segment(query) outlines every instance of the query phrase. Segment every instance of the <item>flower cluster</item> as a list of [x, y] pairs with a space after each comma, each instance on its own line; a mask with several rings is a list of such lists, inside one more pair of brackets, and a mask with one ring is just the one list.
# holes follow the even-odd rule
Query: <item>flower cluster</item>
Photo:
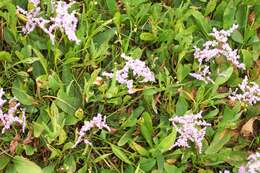
[[27, 22], [25, 26], [24, 26], [22, 30], [24, 33], [28, 34], [34, 30], [36, 26], [37, 26], [43, 30], [44, 32], [48, 34], [52, 42], [53, 45], [55, 41], [55, 37], [54, 33], [56, 29], [58, 29], [66, 34], [69, 40], [74, 41], [79, 45], [80, 41], [75, 34], [78, 21], [78, 20], [75, 15], [77, 11], [73, 10], [70, 14], [69, 10], [71, 7], [75, 2], [73, 1], [67, 4], [66, 2], [60, 1], [55, 2], [51, 1], [53, 5], [54, 10], [53, 14], [55, 15], [49, 19], [45, 19], [42, 17], [40, 17], [41, 8], [39, 7], [40, 1], [38, 0], [30, 0], [29, 2], [33, 3], [35, 7], [31, 11], [27, 11], [23, 9], [18, 6], [17, 8], [17, 12], [22, 14], [26, 16], [27, 20]]
[[1, 87], [0, 92], [0, 121], [3, 126], [2, 133], [5, 133], [5, 130], [10, 129], [12, 124], [17, 123], [21, 125], [22, 125], [22, 130], [24, 133], [25, 129], [26, 118], [25, 115], [25, 110], [22, 110], [22, 116], [21, 120], [20, 118], [16, 116], [18, 107], [20, 106], [20, 103], [18, 103], [13, 99], [9, 100], [9, 108], [7, 112], [5, 113], [4, 114], [3, 108], [4, 104], [8, 101], [2, 98], [3, 97], [5, 93]]
[[209, 66], [202, 66], [200, 70], [201, 71], [199, 71], [196, 73], [190, 73], [190, 77], [191, 76], [199, 80], [201, 80], [205, 82], [206, 84], [210, 82], [213, 83], [215, 82], [211, 79], [211, 76], [210, 78], [211, 72], [209, 70]]
[[[202, 49], [195, 47], [194, 57], [198, 60], [200, 66], [204, 64], [204, 65], [202, 69], [201, 67], [198, 72], [189, 74], [199, 80], [203, 80], [205, 83], [212, 82], [214, 81], [210, 78], [209, 68], [208, 65], [205, 64], [204, 63], [208, 63], [209, 62], [216, 57], [221, 56], [222, 56], [226, 57], [228, 61], [229, 61], [235, 66], [240, 69], [245, 69], [245, 65], [244, 64], [239, 62], [240, 57], [238, 54], [237, 49], [232, 49], [230, 45], [228, 43], [228, 37], [230, 37], [231, 33], [235, 31], [238, 27], [239, 26], [234, 24], [229, 30], [221, 30], [219, 31], [215, 28], [214, 27], [212, 33], [209, 34], [214, 37], [215, 40], [206, 41], [203, 45]], [[203, 75], [206, 70], [207, 74]]]
[[69, 14], [69, 10], [71, 7], [75, 2], [73, 1], [68, 4], [67, 3], [62, 1], [58, 1], [55, 5], [54, 3], [54, 7], [56, 15], [56, 16], [51, 18], [51, 22], [53, 23], [49, 28], [49, 32], [51, 33], [50, 37], [53, 43], [54, 41], [54, 32], [56, 28], [59, 29], [66, 34], [69, 40], [74, 41], [78, 44], [80, 43], [80, 41], [75, 34], [78, 21], [78, 20], [75, 15], [76, 13], [76, 11], [74, 10], [70, 13]]
[[190, 147], [188, 143], [189, 141], [194, 142], [196, 146], [200, 153], [201, 153], [202, 147], [202, 141], [205, 135], [207, 126], [211, 126], [212, 125], [203, 120], [201, 120], [202, 118], [201, 112], [197, 113], [199, 114], [188, 114], [182, 117], [176, 116], [170, 119], [171, 122], [172, 120], [172, 124], [177, 131], [180, 135], [177, 140], [172, 146], [171, 148], [176, 147], [174, 146], [183, 147], [189, 148]]
[[74, 149], [80, 142], [84, 140], [84, 143], [88, 145], [91, 145], [92, 144], [89, 140], [85, 139], [83, 139], [86, 134], [86, 132], [90, 130], [95, 127], [99, 128], [97, 129], [102, 129], [104, 128], [108, 130], [109, 131], [110, 131], [110, 127], [106, 124], [106, 117], [103, 118], [101, 114], [99, 113], [98, 112], [97, 116], [93, 117], [94, 118], [90, 121], [85, 122], [83, 126], [81, 128], [79, 134], [79, 136], [76, 142], [73, 146]]
[[[133, 59], [133, 58], [128, 56], [123, 53], [121, 56], [122, 58], [126, 60], [126, 63], [122, 69], [116, 71], [116, 80], [121, 84], [127, 85], [128, 91], [130, 94], [134, 93], [133, 87], [133, 83], [134, 83], [133, 79], [128, 79], [130, 69], [133, 73], [134, 78], [139, 79], [137, 78], [142, 78], [142, 81], [138, 81], [141, 83], [147, 82], [152, 81], [150, 82], [155, 82], [155, 78], [153, 72], [144, 64], [146, 63], [142, 61], [137, 59]], [[114, 76], [112, 75], [114, 74], [105, 72], [101, 75], [111, 78]]]
[[239, 169], [238, 173], [260, 173], [260, 154], [259, 152], [255, 152], [257, 153], [252, 154], [248, 157], [248, 161], [246, 165], [247, 166], [241, 166]]
[[238, 88], [234, 89], [236, 90], [232, 92], [231, 93], [229, 97], [232, 101], [239, 100], [240, 102], [244, 102], [249, 104], [252, 105], [259, 101], [260, 101], [260, 89], [259, 85], [258, 85], [254, 82], [248, 82], [248, 78], [246, 75], [244, 79], [242, 82], [239, 86], [239, 88], [242, 92], [242, 94], [238, 94]]

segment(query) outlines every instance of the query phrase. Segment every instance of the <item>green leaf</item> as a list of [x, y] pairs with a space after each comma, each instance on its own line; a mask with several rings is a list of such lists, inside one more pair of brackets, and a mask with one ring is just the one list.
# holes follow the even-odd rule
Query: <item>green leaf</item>
[[41, 64], [46, 74], [48, 74], [48, 63], [46, 59], [44, 57], [41, 52], [36, 49], [33, 48], [33, 50], [37, 57], [38, 57]]
[[250, 68], [253, 64], [253, 56], [251, 52], [245, 49], [243, 49], [241, 50], [243, 57], [243, 63], [245, 64], [246, 68]]
[[11, 54], [8, 52], [4, 51], [0, 51], [0, 61], [10, 61], [11, 59]]
[[195, 22], [195, 23], [203, 33], [205, 37], [208, 37], [208, 34], [207, 34], [210, 30], [210, 26], [209, 24], [204, 17], [199, 11], [194, 10], [192, 13], [193, 18], [194, 16]]
[[142, 113], [144, 111], [144, 107], [143, 106], [139, 106], [138, 108], [134, 110], [130, 116], [122, 125], [123, 128], [127, 127], [131, 127], [135, 126], [136, 123], [138, 118]]
[[144, 137], [150, 146], [154, 145], [152, 143], [152, 135], [153, 129], [152, 124], [152, 120], [149, 113], [148, 112], [144, 112], [141, 119], [141, 132]]
[[30, 145], [23, 145], [23, 147], [25, 151], [27, 156], [33, 155], [37, 150], [38, 149]]
[[200, 86], [196, 94], [196, 102], [201, 103], [199, 102], [203, 101], [204, 96], [205, 92], [205, 88], [202, 84], [202, 86]]
[[211, 142], [209, 147], [207, 149], [205, 153], [208, 154], [212, 154], [216, 153], [222, 149], [223, 147], [231, 138], [232, 137], [231, 132], [225, 129], [223, 130], [221, 130], [216, 133], [214, 137], [212, 142]]
[[133, 131], [134, 133], [135, 128], [133, 128], [135, 127], [131, 128], [123, 135], [122, 136], [118, 142], [117, 144], [118, 146], [122, 146], [126, 144], [126, 143], [133, 138], [131, 138]]
[[212, 12], [213, 12], [216, 7], [217, 1], [218, 0], [210, 0], [207, 5], [205, 11], [204, 16], [206, 16]]
[[122, 161], [128, 164], [132, 164], [132, 163], [128, 158], [126, 154], [120, 149], [121, 148], [115, 145], [111, 144], [110, 145], [112, 149], [112, 152]]
[[66, 171], [66, 172], [71, 173], [75, 172], [76, 170], [76, 163], [73, 156], [71, 155], [67, 155], [69, 156], [65, 157], [64, 164], [63, 164]]
[[215, 109], [211, 111], [204, 116], [204, 119], [211, 119], [215, 117], [217, 114], [218, 116], [219, 110], [220, 109]]
[[183, 65], [179, 63], [177, 67], [177, 78], [179, 82], [180, 80], [180, 82], [184, 80], [190, 72], [191, 71], [190, 66], [190, 64], [185, 64]]
[[225, 83], [231, 76], [233, 72], [233, 67], [232, 66], [230, 67], [224, 71], [219, 74], [215, 81], [215, 85], [221, 85]]
[[145, 148], [133, 141], [130, 143], [130, 147], [134, 150], [137, 151], [140, 155], [148, 157], [149, 155], [149, 153]]
[[20, 80], [16, 79], [13, 83], [12, 90], [12, 92], [16, 99], [17, 98], [19, 101], [20, 102], [25, 105], [32, 105], [34, 101], [33, 97], [27, 94], [27, 91], [24, 89], [23, 84]]
[[8, 164], [10, 162], [11, 158], [5, 154], [1, 154], [0, 157], [0, 171], [4, 169]]
[[152, 158], [146, 159], [147, 158], [142, 158], [139, 163], [140, 165], [140, 167], [143, 171], [148, 172], [155, 166], [156, 162], [156, 160]]
[[175, 128], [173, 128], [171, 133], [162, 140], [157, 147], [163, 154], [164, 152], [169, 150], [170, 148], [174, 143], [176, 139], [176, 136], [177, 132]]
[[117, 7], [116, 0], [106, 0], [106, 3], [109, 10], [113, 13], [115, 13], [117, 11]]
[[244, 32], [244, 28], [245, 29], [248, 22], [248, 17], [249, 9], [248, 5], [241, 3], [237, 9], [236, 18], [238, 24], [240, 28], [242, 28]]
[[51, 173], [55, 172], [55, 165], [53, 164], [49, 164], [49, 165], [43, 168], [43, 173]]
[[156, 35], [155, 35], [152, 33], [147, 32], [143, 32], [142, 34], [141, 32], [140, 38], [141, 40], [148, 41], [152, 41], [156, 39]]
[[62, 89], [61, 88], [58, 92], [56, 102], [57, 106], [62, 110], [67, 113], [71, 116], [74, 116], [75, 113], [78, 108], [79, 108], [80, 104], [80, 100], [78, 99], [81, 99], [76, 97], [71, 93], [69, 94]]
[[178, 100], [176, 104], [176, 114], [179, 115], [183, 115], [188, 109], [188, 104], [185, 98], [183, 97], [185, 96], [180, 95]]
[[26, 158], [19, 156], [15, 156], [13, 160], [14, 165], [17, 172], [18, 173], [43, 173], [42, 169], [36, 164], [35, 163], [31, 161]]
[[62, 82], [56, 72], [53, 72], [52, 74], [48, 76], [48, 85], [54, 92], [58, 90], [63, 85]]
[[33, 124], [33, 131], [34, 137], [38, 138], [44, 130], [44, 126], [36, 122], [33, 122], [32, 126]]
[[223, 27], [226, 29], [232, 26], [233, 23], [235, 23], [234, 20], [235, 13], [236, 11], [236, 7], [233, 0], [230, 0], [224, 11], [223, 18]]
[[164, 168], [166, 172], [167, 173], [182, 173], [182, 169], [175, 166], [176, 165], [171, 165], [167, 163], [164, 163]]
[[95, 159], [93, 162], [97, 163], [101, 161], [105, 160], [112, 154], [110, 153], [106, 154], [104, 154], [96, 158]]
[[231, 34], [231, 38], [235, 41], [241, 44], [243, 44], [243, 40], [244, 42], [242, 34], [237, 30]]

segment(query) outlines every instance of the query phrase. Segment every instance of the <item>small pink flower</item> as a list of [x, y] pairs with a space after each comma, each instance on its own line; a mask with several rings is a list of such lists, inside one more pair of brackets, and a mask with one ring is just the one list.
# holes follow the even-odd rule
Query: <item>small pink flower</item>
[[25, 129], [25, 123], [26, 119], [25, 115], [25, 111], [22, 111], [22, 119], [20, 119], [17, 115], [16, 117], [18, 107], [20, 106], [20, 103], [17, 102], [13, 99], [12, 98], [9, 102], [9, 108], [7, 112], [4, 112], [2, 109], [4, 105], [7, 101], [2, 98], [4, 94], [4, 92], [2, 88], [0, 90], [0, 120], [3, 125], [2, 133], [5, 133], [6, 130], [11, 128], [11, 127], [14, 123], [18, 123], [18, 124], [22, 125], [22, 130], [24, 133]]
[[[246, 75], [244, 79], [242, 82], [239, 86], [239, 88], [237, 88], [230, 94], [229, 98], [234, 101], [237, 100], [241, 102], [244, 102], [250, 105], [252, 105], [260, 101], [260, 89], [259, 85], [258, 85], [254, 82], [248, 82], [248, 78]], [[239, 89], [242, 92], [238, 92]]]
[[103, 118], [102, 116], [99, 112], [97, 115], [98, 116], [92, 117], [94, 118], [90, 121], [85, 122], [83, 126], [81, 128], [79, 132], [79, 136], [76, 142], [73, 146], [72, 148], [75, 148], [80, 142], [84, 141], [84, 143], [88, 145], [92, 145], [92, 144], [89, 140], [85, 139], [84, 140], [84, 135], [85, 136], [87, 131], [91, 130], [92, 128], [97, 127], [98, 129], [102, 129], [104, 128], [108, 130], [109, 131], [111, 131], [110, 127], [106, 124], [106, 119], [105, 115]]
[[68, 11], [75, 2], [73, 1], [67, 4], [66, 2], [62, 1], [52, 1], [51, 0], [54, 11], [53, 12], [54, 16], [49, 19], [45, 19], [42, 17], [40, 17], [41, 8], [39, 7], [40, 1], [38, 0], [30, 0], [30, 2], [34, 4], [35, 8], [29, 11], [27, 11], [17, 6], [17, 12], [24, 14], [28, 20], [26, 24], [22, 29], [23, 33], [28, 34], [34, 30], [37, 27], [41, 28], [44, 32], [48, 34], [53, 45], [55, 41], [55, 36], [54, 34], [56, 30], [57, 29], [58, 29], [66, 34], [69, 40], [74, 41], [79, 45], [80, 41], [77, 37], [76, 35], [76, 31], [78, 20], [76, 17], [76, 11], [74, 10], [70, 12]]
[[[142, 80], [138, 82], [141, 83], [143, 83], [151, 81], [151, 82], [155, 82], [155, 78], [153, 72], [144, 64], [146, 63], [142, 61], [137, 59], [133, 59], [133, 58], [128, 56], [123, 53], [121, 56], [122, 58], [126, 60], [126, 64], [124, 66], [121, 70], [117, 70], [115, 76], [116, 74], [116, 79], [118, 83], [122, 84], [127, 86], [128, 90], [129, 95], [130, 94], [134, 93], [133, 86], [134, 81], [132, 79], [128, 79], [129, 73], [131, 71], [132, 71], [135, 79], [142, 78]], [[104, 72], [103, 73], [102, 75], [107, 77], [112, 78], [114, 74], [110, 73]]]
[[202, 118], [201, 114], [202, 112], [197, 113], [199, 114], [189, 114], [182, 116], [175, 116], [169, 120], [171, 121], [173, 126], [175, 127], [177, 131], [180, 135], [175, 143], [176, 144], [173, 144], [171, 148], [178, 146], [178, 147], [182, 147], [189, 148], [190, 146], [188, 142], [190, 141], [195, 143], [196, 146], [200, 153], [201, 153], [202, 147], [202, 141], [206, 133], [206, 128], [207, 126], [211, 126], [212, 125], [203, 120], [201, 120]]
[[214, 83], [213, 82], [210, 77], [210, 73], [205, 63], [209, 63], [212, 60], [219, 56], [224, 56], [230, 62], [235, 66], [240, 69], [245, 69], [245, 65], [244, 64], [239, 62], [240, 56], [239, 57], [238, 52], [236, 49], [232, 49], [230, 45], [228, 43], [228, 37], [230, 37], [232, 32], [234, 32], [238, 27], [239, 26], [234, 24], [229, 30], [221, 30], [219, 31], [215, 28], [213, 28], [213, 32], [209, 34], [215, 38], [215, 40], [206, 41], [203, 45], [202, 49], [195, 47], [194, 56], [198, 61], [200, 66], [205, 66], [199, 69], [203, 69], [206, 71], [200, 70], [199, 71], [194, 73], [190, 73], [190, 75], [199, 80], [201, 80], [205, 82], [206, 83], [210, 82]]

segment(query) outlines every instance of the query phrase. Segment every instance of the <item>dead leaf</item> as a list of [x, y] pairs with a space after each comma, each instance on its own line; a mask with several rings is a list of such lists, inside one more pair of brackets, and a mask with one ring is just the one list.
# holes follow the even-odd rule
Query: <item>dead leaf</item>
[[257, 15], [253, 12], [249, 14], [248, 17], [248, 21], [250, 25], [253, 23], [254, 23], [256, 16]]
[[109, 128], [111, 129], [110, 133], [113, 134], [115, 134], [118, 130], [119, 129], [113, 128]]
[[175, 164], [177, 160], [175, 159], [167, 159], [166, 162], [171, 165], [174, 165]]
[[32, 137], [32, 130], [29, 130], [29, 133], [28, 133], [26, 138], [24, 139], [23, 144], [25, 144], [26, 145], [31, 143], [33, 138]]
[[102, 79], [103, 78], [98, 76], [94, 82], [92, 83], [94, 84], [98, 86], [99, 86], [103, 83]]
[[17, 133], [16, 135], [11, 142], [9, 147], [11, 154], [15, 154], [16, 148], [18, 144], [18, 142], [20, 139], [20, 134]]
[[254, 127], [254, 123], [256, 120], [260, 120], [260, 116], [256, 116], [258, 117], [254, 117], [248, 120], [242, 127], [240, 133], [245, 137], [250, 137], [254, 136], [255, 133], [253, 132], [255, 131]]
[[222, 86], [218, 88], [218, 93], [227, 93], [229, 90], [229, 88], [225, 86]]

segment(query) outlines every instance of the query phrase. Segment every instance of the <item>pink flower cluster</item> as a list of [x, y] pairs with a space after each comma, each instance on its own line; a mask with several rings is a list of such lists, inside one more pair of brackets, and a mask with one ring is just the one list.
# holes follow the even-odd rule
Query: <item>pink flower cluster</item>
[[210, 83], [214, 83], [214, 82], [211, 78], [211, 76], [210, 78], [211, 73], [209, 69], [209, 66], [201, 66], [200, 72], [199, 70], [197, 73], [190, 73], [190, 77], [191, 76], [197, 79], [205, 82], [206, 84], [212, 82]]
[[244, 79], [242, 82], [239, 86], [239, 88], [242, 92], [240, 95], [238, 92], [238, 88], [237, 88], [230, 94], [229, 98], [234, 101], [237, 100], [241, 102], [244, 102], [249, 104], [252, 105], [259, 101], [260, 101], [260, 89], [259, 85], [258, 85], [254, 82], [248, 82], [248, 78], [246, 75]]
[[238, 173], [260, 173], [260, 154], [259, 152], [255, 152], [257, 153], [252, 154], [248, 157], [248, 161], [246, 165], [245, 166], [241, 166], [239, 169]]
[[90, 121], [85, 122], [83, 126], [81, 128], [79, 134], [79, 136], [76, 142], [73, 146], [72, 148], [75, 148], [78, 144], [84, 140], [84, 143], [88, 145], [91, 145], [92, 144], [89, 140], [85, 139], [83, 139], [86, 134], [86, 132], [90, 130], [95, 127], [99, 128], [97, 129], [102, 129], [104, 128], [108, 130], [109, 131], [111, 131], [110, 127], [106, 124], [106, 118], [104, 115], [104, 119], [100, 113], [98, 113], [97, 116], [93, 117], [94, 118]]
[[[198, 60], [200, 66], [203, 64], [205, 65], [201, 68], [201, 66], [198, 72], [189, 74], [197, 79], [206, 82], [204, 83], [212, 82], [214, 81], [210, 78], [209, 68], [208, 65], [204, 64], [209, 62], [216, 57], [221, 56], [222, 56], [226, 57], [228, 61], [232, 63], [235, 66], [240, 69], [245, 69], [245, 65], [244, 64], [239, 62], [240, 57], [238, 54], [237, 48], [233, 50], [227, 41], [228, 41], [228, 37], [230, 37], [231, 33], [235, 31], [238, 27], [239, 26], [234, 24], [229, 30], [221, 30], [219, 31], [215, 28], [213, 28], [213, 32], [209, 34], [215, 38], [215, 40], [205, 42], [202, 49], [195, 47], [194, 57]], [[204, 69], [207, 73], [203, 72]]]
[[49, 19], [45, 19], [42, 17], [40, 17], [41, 8], [39, 7], [40, 1], [38, 0], [30, 0], [30, 2], [34, 4], [35, 8], [29, 11], [26, 11], [18, 6], [17, 8], [17, 12], [22, 14], [26, 16], [27, 20], [28, 20], [22, 31], [27, 34], [28, 34], [34, 30], [36, 26], [37, 26], [43, 30], [44, 32], [48, 34], [52, 42], [53, 45], [55, 41], [55, 36], [54, 34], [56, 29], [58, 29], [66, 34], [69, 40], [74, 41], [79, 45], [80, 41], [77, 37], [75, 31], [76, 33], [76, 29], [78, 21], [76, 17], [76, 11], [69, 12], [70, 7], [76, 2], [72, 1], [67, 4], [66, 2], [60, 1], [55, 2], [51, 1], [54, 7], [54, 13], [53, 11], [54, 16]]
[[[146, 63], [142, 61], [137, 59], [133, 59], [133, 58], [128, 56], [123, 53], [121, 56], [122, 58], [126, 60], [126, 64], [124, 66], [121, 70], [117, 70], [115, 76], [116, 74], [116, 80], [121, 84], [127, 85], [128, 91], [129, 95], [130, 94], [134, 93], [133, 87], [133, 83], [134, 83], [133, 79], [128, 79], [129, 74], [130, 70], [132, 71], [135, 79], [142, 78], [142, 80], [138, 82], [142, 83], [152, 81], [150, 82], [155, 82], [155, 78], [153, 72], [144, 64]], [[105, 72], [101, 75], [111, 78], [113, 78], [113, 75], [114, 74]]]
[[9, 100], [9, 108], [7, 112], [5, 113], [4, 114], [3, 108], [4, 104], [8, 101], [2, 98], [3, 97], [5, 93], [1, 87], [0, 92], [0, 121], [3, 126], [2, 133], [5, 133], [5, 130], [10, 129], [12, 124], [17, 123], [21, 125], [22, 125], [22, 130], [24, 133], [25, 129], [26, 118], [25, 115], [25, 110], [22, 110], [22, 118], [20, 119], [19, 117], [15, 116], [17, 114], [17, 110], [20, 105], [20, 103], [18, 103], [13, 99]]
[[190, 141], [195, 143], [196, 146], [199, 151], [199, 153], [201, 153], [202, 147], [202, 141], [205, 135], [207, 126], [211, 126], [212, 125], [203, 120], [201, 120], [202, 118], [201, 112], [197, 113], [199, 114], [188, 114], [181, 117], [180, 116], [176, 116], [170, 119], [171, 122], [174, 127], [180, 135], [177, 140], [172, 146], [171, 148], [178, 146], [178, 147], [182, 147], [189, 148], [190, 146], [188, 142]]

